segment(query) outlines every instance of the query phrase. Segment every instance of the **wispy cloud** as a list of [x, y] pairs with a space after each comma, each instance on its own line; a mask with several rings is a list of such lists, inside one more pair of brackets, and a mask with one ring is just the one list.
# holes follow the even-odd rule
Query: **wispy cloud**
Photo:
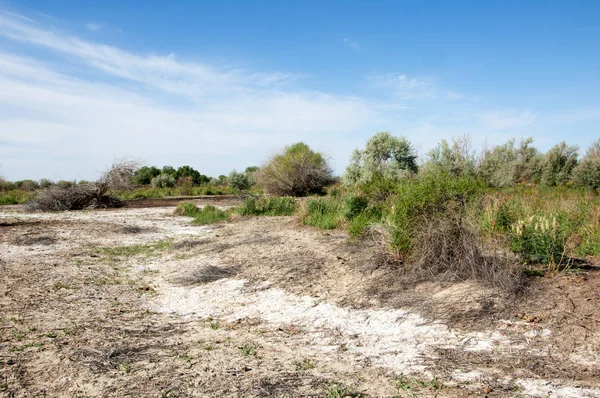
[[355, 50], [359, 50], [360, 48], [359, 44], [355, 41], [352, 40], [348, 38], [344, 38], [343, 41], [343, 42], [346, 46], [351, 48]]
[[[366, 80], [376, 93], [370, 97], [341, 95], [324, 91], [303, 89], [300, 76], [281, 71], [254, 71], [198, 62], [189, 62], [174, 54], [138, 54], [107, 44], [85, 40], [49, 25], [27, 17], [0, 11], [0, 40], [19, 42], [21, 51], [0, 52], [0, 154], [4, 164], [3, 172], [10, 178], [91, 178], [115, 157], [128, 156], [144, 159], [151, 163], [190, 164], [207, 174], [218, 175], [233, 169], [260, 163], [269, 152], [289, 143], [302, 140], [323, 150], [336, 160], [336, 171], [341, 172], [352, 150], [364, 144], [367, 137], [379, 130], [389, 130], [405, 135], [417, 145], [425, 149], [434, 145], [439, 139], [467, 133], [484, 138], [488, 134], [503, 138], [516, 129], [533, 125], [538, 121], [532, 112], [519, 110], [484, 110], [463, 106], [464, 96], [442, 88], [435, 78], [412, 76], [400, 73], [371, 76]], [[358, 44], [345, 38], [344, 45], [358, 49]]]
[[98, 31], [103, 29], [104, 27], [103, 25], [96, 23], [91, 22], [86, 24], [87, 28], [92, 31]]

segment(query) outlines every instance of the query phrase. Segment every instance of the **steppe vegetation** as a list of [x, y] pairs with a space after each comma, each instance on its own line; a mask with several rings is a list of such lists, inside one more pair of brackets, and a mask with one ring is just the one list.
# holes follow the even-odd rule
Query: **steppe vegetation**
[[[354, 153], [345, 174], [335, 178], [326, 157], [301, 142], [284, 148], [261, 165], [211, 179], [190, 168], [140, 167], [130, 162], [117, 162], [92, 183], [4, 183], [8, 188], [19, 187], [29, 199], [24, 206], [3, 206], [0, 234], [2, 281], [5, 291], [0, 300], [0, 392], [47, 396], [374, 396], [548, 396], [594, 396], [598, 395], [598, 287], [597, 264], [600, 251], [599, 141], [579, 159], [575, 148], [561, 143], [542, 155], [529, 140], [513, 141], [475, 154], [465, 137], [442, 142], [420, 161], [408, 140], [380, 132]], [[157, 197], [176, 195], [174, 208], [137, 206], [133, 197]], [[230, 197], [197, 197], [208, 191], [235, 194]], [[107, 211], [62, 211], [123, 206], [127, 208]]]
[[356, 149], [343, 176], [335, 179], [326, 157], [300, 142], [286, 147], [269, 158], [262, 167], [248, 167], [244, 172], [232, 171], [228, 176], [208, 177], [189, 166], [139, 167], [131, 162], [115, 163], [97, 182], [1, 181], [0, 204], [25, 203], [31, 210], [60, 210], [120, 206], [125, 199], [204, 195], [243, 194], [247, 197], [240, 207], [224, 210], [211, 206], [200, 209], [191, 203], [182, 203], [175, 213], [196, 218], [194, 223], [202, 225], [230, 220], [232, 217], [294, 215], [303, 224], [323, 229], [345, 229], [351, 238], [358, 239], [367, 237], [379, 241], [383, 251], [405, 264], [413, 264], [411, 274], [422, 274], [418, 279], [436, 277], [453, 280], [477, 279], [492, 281], [500, 276], [514, 280], [507, 285], [518, 286], [517, 276], [571, 268], [584, 256], [600, 256], [600, 140], [596, 141], [579, 160], [578, 148], [561, 142], [543, 154], [533, 146], [532, 139], [515, 140], [475, 153], [468, 137], [455, 138], [450, 142], [443, 140], [419, 162], [414, 147], [404, 138], [381, 132], [373, 136], [362, 149]]

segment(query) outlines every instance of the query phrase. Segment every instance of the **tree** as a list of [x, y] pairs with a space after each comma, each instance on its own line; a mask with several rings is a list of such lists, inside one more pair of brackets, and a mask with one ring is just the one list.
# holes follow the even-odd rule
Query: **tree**
[[591, 189], [595, 191], [600, 191], [600, 139], [595, 141], [585, 154], [580, 163], [573, 171], [573, 179], [577, 184]]
[[138, 169], [134, 172], [134, 183], [138, 185], [147, 185], [151, 184], [152, 179], [160, 174], [161, 170], [154, 166], [145, 166]]
[[325, 186], [329, 184], [332, 180], [332, 171], [326, 159], [321, 153], [313, 151], [309, 146], [302, 142], [300, 142], [287, 146], [281, 151], [273, 155], [261, 169], [257, 172], [257, 181], [268, 193], [283, 196], [302, 196], [321, 192]]
[[202, 174], [193, 168], [189, 166], [185, 165], [178, 168], [176, 172], [176, 178], [178, 179], [186, 177], [191, 177], [193, 185], [198, 185], [207, 184], [210, 180], [210, 178]]
[[248, 173], [240, 173], [234, 170], [229, 174], [228, 180], [228, 184], [233, 188], [239, 191], [245, 191], [252, 185], [249, 178]]
[[571, 179], [571, 175], [578, 162], [578, 146], [568, 146], [564, 141], [551, 148], [544, 156], [542, 166], [542, 172], [541, 181], [543, 185], [553, 186], [567, 183]]
[[452, 146], [444, 139], [434, 148], [427, 153], [428, 160], [424, 166], [428, 169], [436, 169], [441, 170], [455, 176], [473, 176], [475, 173], [475, 154], [470, 150], [471, 144], [470, 137], [464, 136], [456, 139], [452, 138]]
[[178, 176], [177, 175], [177, 170], [173, 167], [169, 165], [164, 165], [161, 171], [161, 174], [166, 174], [171, 175], [174, 177]]
[[482, 178], [491, 186], [496, 187], [507, 187], [526, 182], [539, 182], [541, 177], [541, 170], [542, 156], [535, 147], [532, 146], [533, 138], [521, 139], [518, 149], [515, 145], [515, 140], [513, 139], [504, 144], [496, 146], [490, 150], [484, 150], [478, 168], [478, 174]]
[[356, 149], [353, 153], [350, 162], [343, 177], [344, 184], [349, 185], [367, 185], [378, 179], [382, 179], [386, 181], [395, 182], [408, 174], [418, 172], [418, 167], [416, 162], [417, 156], [415, 150], [405, 137], [396, 137], [388, 132], [379, 132], [368, 141], [365, 150], [360, 150]]

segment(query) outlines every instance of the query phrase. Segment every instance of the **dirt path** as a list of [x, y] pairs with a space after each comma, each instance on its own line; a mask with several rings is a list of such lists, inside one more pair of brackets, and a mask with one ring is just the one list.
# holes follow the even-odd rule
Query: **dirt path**
[[364, 396], [529, 396], [600, 397], [600, 315], [598, 310], [600, 277], [594, 269], [535, 280], [526, 295], [507, 301], [500, 294], [470, 283], [441, 286], [432, 283], [409, 289], [393, 280], [393, 266], [384, 262], [369, 243], [349, 243], [340, 232], [325, 232], [298, 226], [291, 217], [240, 219], [228, 224], [205, 227], [192, 226], [188, 218], [171, 216], [172, 208], [149, 208], [29, 215], [12, 206], [0, 209], [0, 394], [11, 396], [59, 396], [76, 397], [135, 396], [179, 397], [196, 396], [324, 396], [329, 397]]

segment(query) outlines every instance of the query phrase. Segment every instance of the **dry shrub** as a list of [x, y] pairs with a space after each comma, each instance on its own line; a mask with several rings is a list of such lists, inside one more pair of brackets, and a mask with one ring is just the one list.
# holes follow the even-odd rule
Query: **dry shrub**
[[86, 183], [75, 185], [69, 187], [53, 186], [38, 192], [35, 198], [28, 202], [25, 206], [29, 211], [54, 211], [77, 210], [100, 208], [110, 208], [121, 207], [125, 204], [120, 200], [109, 195], [112, 191], [124, 190], [132, 188], [132, 179], [134, 170], [137, 168], [137, 163], [130, 161], [120, 161], [114, 163], [110, 168], [103, 173], [98, 181], [91, 183]]
[[402, 268], [406, 277], [416, 282], [427, 281], [442, 281], [446, 282], [476, 280], [485, 284], [505, 291], [516, 292], [522, 287], [523, 278], [515, 258], [505, 253], [492, 250], [487, 248], [476, 228], [468, 224], [465, 219], [453, 214], [447, 214], [442, 218], [434, 218], [423, 222], [423, 227], [417, 231], [416, 243], [407, 263]]

